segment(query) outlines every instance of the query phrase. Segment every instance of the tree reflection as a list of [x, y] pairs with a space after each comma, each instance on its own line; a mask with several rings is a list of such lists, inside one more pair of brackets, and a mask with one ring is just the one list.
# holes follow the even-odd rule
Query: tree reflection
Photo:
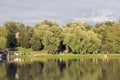
[[15, 80], [15, 76], [17, 72], [17, 64], [13, 63], [9, 63], [11, 64], [7, 64], [6, 67], [7, 74], [8, 80]]
[[2, 70], [2, 72], [0, 72], [0, 80], [119, 80], [120, 78], [119, 73], [120, 75], [120, 61], [116, 59], [112, 60], [109, 60], [109, 61], [105, 63], [104, 61], [100, 59], [95, 59], [95, 58], [93, 59], [76, 59], [70, 60], [58, 59], [52, 60], [54, 59], [49, 59], [48, 61], [40, 62], [42, 61], [37, 61], [30, 63], [21, 64], [13, 63], [8, 63], [5, 65], [0, 65], [0, 70]]
[[8, 76], [6, 74], [7, 72], [5, 66], [5, 64], [1, 64], [0, 62], [0, 80], [8, 80], [6, 76]]

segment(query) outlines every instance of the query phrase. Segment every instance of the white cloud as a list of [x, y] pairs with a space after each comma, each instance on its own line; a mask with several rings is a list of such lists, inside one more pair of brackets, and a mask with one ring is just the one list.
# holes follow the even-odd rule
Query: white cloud
[[99, 22], [108, 20], [111, 21], [115, 21], [119, 19], [120, 17], [119, 12], [120, 14], [120, 5], [119, 7], [120, 0], [86, 0], [18, 0], [0, 0], [0, 24], [4, 24], [2, 23], [9, 20], [20, 21], [25, 22], [25, 24], [32, 24], [32, 25], [39, 21], [47, 19], [56, 21], [60, 23], [67, 21], [81, 20], [81, 18], [82, 18], [87, 21]]
[[90, 21], [95, 23], [99, 22], [110, 21], [116, 21], [120, 19], [120, 14], [114, 11], [110, 10], [105, 10], [101, 11], [95, 12], [97, 11], [95, 11], [90, 14], [86, 17], [76, 18], [73, 20], [78, 21], [82, 21], [82, 20], [87, 22], [91, 22]]

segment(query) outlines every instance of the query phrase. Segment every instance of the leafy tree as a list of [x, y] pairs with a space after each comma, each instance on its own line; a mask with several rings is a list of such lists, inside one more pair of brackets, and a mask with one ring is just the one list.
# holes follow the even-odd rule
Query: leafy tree
[[7, 37], [7, 48], [12, 48], [16, 47], [17, 42], [14, 34], [8, 34]]
[[7, 41], [5, 37], [0, 37], [0, 49], [5, 49], [6, 47], [6, 41]]
[[74, 24], [70, 23], [68, 27], [68, 23], [67, 25], [64, 29], [64, 41], [67, 46], [71, 48], [73, 52], [77, 52], [80, 53], [78, 52], [82, 53], [86, 53], [88, 51], [89, 52], [93, 52], [99, 48], [101, 44], [101, 41], [95, 33], [91, 30], [89, 30], [87, 31], [84, 25], [84, 24], [79, 22], [79, 26], [78, 23], [72, 23]]
[[17, 22], [19, 23], [16, 23], [18, 30], [16, 34], [17, 38], [16, 37], [17, 41], [17, 45], [20, 46], [21, 46], [22, 41], [22, 37], [23, 37], [26, 31], [25, 32], [25, 27], [23, 23]]
[[31, 40], [33, 32], [31, 27], [28, 26], [22, 29], [24, 30], [21, 32], [20, 33], [20, 45], [25, 48], [30, 48], [31, 46]]
[[16, 41], [17, 43], [15, 36], [15, 35], [17, 31], [17, 26], [15, 22], [6, 22], [4, 25], [5, 29], [8, 31], [7, 38], [7, 46], [8, 48], [12, 48], [16, 46]]
[[18, 23], [12, 22], [7, 22], [1, 27], [0, 28], [0, 49], [11, 48], [13, 48], [19, 46], [26, 48], [31, 48], [34, 50], [40, 50], [44, 49], [50, 53], [57, 53], [66, 49], [66, 47], [69, 52], [80, 53], [97, 53], [98, 51], [108, 53], [120, 53], [120, 22], [117, 23], [108, 21], [108, 22], [99, 23], [95, 25], [95, 27], [89, 25], [83, 22], [67, 22], [65, 26], [63, 28], [59, 26], [56, 22], [52, 22], [47, 20], [44, 21], [39, 23], [34, 26], [35, 27], [25, 26], [23, 23], [19, 22]]
[[43, 49], [44, 46], [43, 45], [41, 39], [40, 40], [37, 36], [33, 36], [31, 40], [31, 48], [36, 51], [38, 51], [42, 49]]
[[56, 51], [57, 51], [60, 44], [60, 39], [56, 37], [55, 37], [53, 33], [49, 31], [47, 31], [43, 40], [45, 49], [46, 51], [47, 49], [48, 53], [56, 53]]
[[66, 27], [64, 29], [64, 42], [68, 48], [69, 47], [73, 52], [82, 52], [83, 47], [82, 49], [83, 44], [82, 44], [84, 41], [86, 34], [86, 30], [84, 24], [79, 22], [80, 23], [68, 23], [70, 24], [67, 23]]
[[[38, 43], [40, 39], [42, 45], [43, 44], [44, 45], [44, 49], [48, 51], [50, 53], [56, 53], [56, 51], [57, 51], [60, 44], [60, 41], [62, 41], [62, 37], [61, 32], [62, 34], [62, 29], [59, 27], [57, 23], [48, 21], [43, 21], [43, 22], [36, 24], [34, 28], [33, 33], [34, 33], [33, 36], [37, 36], [36, 37], [38, 41], [37, 41]], [[38, 47], [40, 44], [37, 44]], [[34, 40], [34, 37], [33, 38]]]
[[107, 31], [106, 37], [106, 41], [107, 47], [109, 47], [108, 53], [109, 52], [114, 53], [118, 53], [120, 48], [120, 34], [119, 36], [120, 32], [120, 26], [118, 25], [113, 25], [109, 27], [108, 27], [106, 31]]
[[110, 53], [114, 53], [119, 52], [118, 47], [119, 49], [119, 43], [120, 45], [119, 40], [120, 36], [119, 35], [119, 23], [117, 24], [116, 22], [116, 24], [113, 22], [107, 22], [103, 23], [97, 24], [94, 30], [98, 35], [99, 33], [99, 36], [102, 42], [101, 51], [101, 52]]
[[87, 31], [88, 37], [89, 38], [87, 38], [89, 42], [87, 43], [83, 43], [87, 45], [87, 51], [90, 52], [94, 52], [92, 53], [98, 52], [99, 49], [101, 45], [101, 41], [98, 37], [96, 33], [95, 34], [92, 30], [88, 30], [90, 31]]
[[6, 39], [7, 35], [7, 31], [4, 27], [0, 27], [0, 49], [5, 49], [6, 48], [7, 38]]
[[73, 28], [78, 27], [82, 30], [86, 30], [85, 24], [86, 26], [86, 24], [82, 22], [67, 22], [65, 27]]

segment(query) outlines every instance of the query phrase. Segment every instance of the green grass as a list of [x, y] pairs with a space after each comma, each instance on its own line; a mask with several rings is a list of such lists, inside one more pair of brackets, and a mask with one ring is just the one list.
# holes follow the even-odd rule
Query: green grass
[[108, 58], [120, 58], [120, 54], [108, 54], [108, 56], [107, 54]]
[[[26, 55], [14, 56], [10, 56], [13, 58], [17, 57], [22, 58], [30, 58], [30, 54], [32, 54], [36, 56], [35, 58], [38, 59], [42, 59], [45, 58], [43, 59], [48, 58], [61, 58], [68, 59], [81, 58], [98, 58], [103, 59], [104, 58], [104, 54], [76, 54], [70, 53], [56, 54], [46, 54], [48, 53], [44, 50], [40, 51], [34, 51], [31, 49], [27, 49], [20, 47], [15, 48], [19, 51], [21, 51], [26, 53]], [[120, 58], [120, 54], [107, 54], [107, 57], [110, 58]]]
[[[104, 59], [104, 54], [52, 54], [40, 53], [38, 52], [33, 54], [37, 57], [30, 58], [30, 55], [18, 55], [20, 56], [15, 55], [9, 57], [14, 59], [15, 58], [20, 58], [25, 59], [25, 62], [22, 63], [31, 63], [33, 61], [38, 61], [47, 62], [49, 58], [50, 59], [61, 59], [65, 60], [74, 59], [94, 59], [92, 58], [97, 59]], [[120, 54], [107, 54], [107, 58], [110, 59], [120, 59]]]
[[21, 47], [16, 47], [15, 49], [19, 51], [25, 52], [26, 54], [27, 55], [32, 54], [36, 54], [47, 53], [45, 50], [37, 51], [33, 51], [32, 49], [28, 49]]
[[26, 52], [24, 53], [29, 54], [34, 51], [32, 49], [28, 49], [20, 47], [15, 48], [19, 51]]
[[[104, 58], [104, 54], [36, 54], [36, 58], [61, 58], [70, 59], [73, 58], [71, 59], [76, 58], [100, 58], [100, 59]], [[107, 58], [120, 58], [120, 54], [107, 54]]]

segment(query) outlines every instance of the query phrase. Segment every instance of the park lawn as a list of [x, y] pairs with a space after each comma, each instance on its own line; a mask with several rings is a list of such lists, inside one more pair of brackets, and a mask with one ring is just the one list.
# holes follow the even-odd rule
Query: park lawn
[[[36, 58], [69, 58], [67, 59], [72, 58], [100, 58], [100, 59], [104, 58], [104, 54], [36, 54]], [[120, 58], [120, 54], [106, 54], [107, 56], [107, 58], [113, 58], [111, 59], [116, 58]]]
[[[34, 57], [32, 58], [38, 58], [36, 59], [40, 58], [44, 59], [42, 58], [59, 58], [68, 59], [81, 58], [92, 58], [103, 59], [104, 58], [104, 54], [71, 54], [73, 53], [69, 54], [54, 54], [40, 53], [34, 53], [33, 55]], [[116, 59], [120, 58], [120, 54], [106, 54], [107, 56], [107, 58]], [[30, 54], [26, 54], [28, 55], [13, 55], [12, 58], [18, 57], [19, 58], [30, 58]]]
[[37, 61], [48, 62], [48, 59], [53, 60], [59, 60], [57, 59], [65, 60], [78, 59], [76, 60], [83, 59], [100, 59], [105, 60], [112, 59], [120, 59], [120, 54], [107, 54], [107, 58], [105, 59], [104, 58], [104, 54], [71, 54], [73, 53], [69, 54], [54, 54], [40, 53], [36, 52], [38, 53], [34, 53], [34, 56], [36, 57], [31, 58], [29, 53], [29, 56], [28, 54], [26, 55], [15, 55], [9, 56], [14, 59], [14, 58], [18, 58], [25, 59], [25, 62], [23, 63], [30, 63], [34, 61]]
[[[12, 58], [18, 57], [21, 58], [30, 58], [30, 55], [33, 54], [35, 59], [36, 57], [37, 59], [42, 58], [42, 59], [45, 58], [61, 58], [68, 59], [81, 58], [94, 58], [103, 59], [105, 54], [78, 54], [69, 53], [55, 54], [46, 54], [48, 53], [44, 50], [40, 51], [34, 51], [30, 49], [26, 49], [21, 47], [17, 47], [18, 50], [21, 51], [25, 52], [26, 54], [25, 55], [21, 55], [17, 56], [17, 55], [12, 56]], [[120, 58], [120, 54], [106, 54], [107, 55], [107, 59], [108, 58], [116, 59], [117, 57], [117, 59]]]

